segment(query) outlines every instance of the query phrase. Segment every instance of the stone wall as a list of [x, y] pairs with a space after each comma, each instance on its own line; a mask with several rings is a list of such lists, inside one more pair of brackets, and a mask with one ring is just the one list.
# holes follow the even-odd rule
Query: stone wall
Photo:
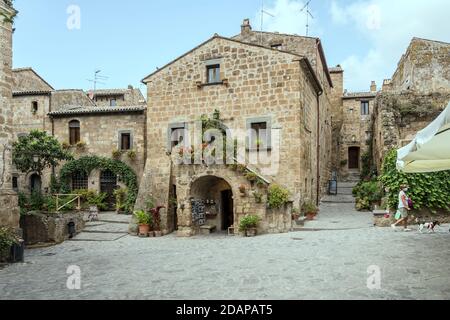
[[400, 61], [391, 82], [391, 90], [396, 92], [407, 91], [411, 91], [423, 94], [435, 92], [447, 92], [450, 87], [450, 44], [442, 42], [422, 39], [417, 38], [413, 38], [410, 45]]
[[[13, 112], [11, 104], [12, 96], [12, 27], [11, 23], [7, 22], [0, 15], [0, 225], [15, 228], [19, 228], [19, 212], [17, 195], [12, 189], [12, 180], [11, 173], [12, 165], [11, 148], [13, 136]], [[8, 16], [13, 15], [13, 10], [5, 1], [0, 1], [0, 12]]]
[[[216, 37], [144, 80], [148, 83], [148, 133], [149, 147], [144, 179], [141, 184], [138, 206], [143, 206], [145, 199], [151, 195], [155, 197], [159, 203], [167, 204], [173, 175], [167, 148], [167, 133], [170, 123], [192, 123], [200, 119], [202, 113], [211, 116], [216, 108], [221, 112], [221, 119], [228, 128], [246, 130], [247, 120], [255, 118], [270, 117], [272, 129], [280, 133], [281, 137], [279, 171], [268, 177], [290, 190], [296, 208], [307, 198], [315, 199], [317, 179], [317, 96], [312, 85], [312, 79], [306, 75], [296, 56], [278, 51], [245, 44], [219, 37]], [[219, 59], [221, 67], [221, 79], [227, 79], [227, 84], [197, 87], [197, 82], [204, 85], [206, 76], [206, 63], [212, 59]], [[170, 219], [165, 215], [163, 223], [167, 229]], [[327, 106], [324, 102], [323, 112], [327, 112]], [[328, 118], [324, 115], [322, 121]], [[332, 137], [325, 135], [324, 139]]]
[[[133, 160], [129, 158], [125, 150], [119, 159], [130, 166], [137, 175], [139, 180], [142, 176], [145, 162], [145, 136], [144, 132], [145, 128], [145, 112], [136, 113], [84, 115], [69, 117], [67, 116], [54, 118], [54, 136], [62, 143], [64, 142], [69, 143], [69, 122], [73, 120], [80, 120], [80, 133], [81, 141], [86, 142], [86, 148], [80, 149], [75, 146], [70, 148], [77, 158], [82, 156], [93, 155], [109, 158], [112, 158], [112, 152], [119, 149], [119, 135], [121, 131], [131, 132], [132, 136], [132, 148], [136, 153], [136, 159]], [[94, 174], [90, 179], [90, 188], [96, 187], [99, 191], [99, 172]]]
[[18, 69], [13, 69], [13, 91], [16, 92], [44, 91], [51, 91], [54, 89], [50, 85], [37, 74], [33, 69], [29, 68], [22, 68]]
[[375, 118], [373, 139], [374, 149], [374, 158], [379, 171], [381, 168], [382, 162], [387, 152], [394, 148], [399, 148], [404, 146], [411, 142], [417, 133], [429, 125], [447, 106], [450, 101], [450, 90], [445, 93], [433, 93], [424, 95], [419, 93], [409, 92], [398, 93], [384, 92], [378, 95], [375, 104]]
[[331, 90], [330, 100], [331, 106], [331, 115], [332, 137], [331, 148], [332, 146], [331, 157], [331, 164], [332, 170], [337, 172], [340, 167], [340, 135], [343, 122], [343, 100], [342, 98], [344, 90], [343, 84], [344, 72], [340, 67], [335, 70], [330, 72], [330, 73], [333, 84], [333, 88]]
[[85, 227], [84, 214], [83, 212], [76, 213], [54, 214], [46, 214], [38, 212], [30, 212], [30, 213], [21, 217], [20, 221], [20, 225], [23, 231], [23, 237], [27, 245], [32, 245], [42, 243], [52, 243], [59, 244], [69, 239], [69, 230], [68, 225], [71, 221], [75, 223], [75, 229], [77, 234], [81, 232]]
[[[368, 97], [364, 98], [343, 98], [343, 115], [342, 126], [340, 136], [339, 157], [340, 161], [346, 161], [346, 165], [340, 164], [340, 177], [344, 179], [349, 175], [349, 148], [356, 147], [360, 149], [359, 167], [358, 172], [362, 167], [362, 163], [361, 158], [363, 154], [369, 151], [372, 137], [372, 116], [374, 112], [374, 97]], [[369, 115], [361, 115], [361, 104], [363, 100], [369, 102]]]

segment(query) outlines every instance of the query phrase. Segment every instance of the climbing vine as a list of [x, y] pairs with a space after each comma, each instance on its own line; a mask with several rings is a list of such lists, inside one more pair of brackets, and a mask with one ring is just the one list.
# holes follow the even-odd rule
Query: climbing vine
[[86, 173], [88, 176], [94, 169], [105, 170], [109, 170], [117, 175], [118, 179], [126, 185], [128, 189], [128, 194], [124, 204], [125, 211], [132, 212], [138, 193], [138, 186], [137, 177], [133, 170], [126, 164], [118, 160], [95, 156], [86, 156], [76, 160], [70, 161], [63, 166], [60, 173], [60, 179], [62, 192], [68, 192], [70, 189], [69, 185], [72, 174], [78, 172]]
[[389, 208], [396, 208], [398, 204], [398, 193], [402, 184], [407, 184], [409, 188], [408, 194], [414, 202], [414, 209], [428, 208], [432, 210], [441, 209], [445, 209], [450, 210], [450, 171], [446, 171], [433, 173], [419, 174], [409, 174], [398, 171], [396, 167], [397, 155], [396, 150], [391, 150], [387, 155], [384, 161], [381, 175], [378, 180], [389, 190], [388, 199]]

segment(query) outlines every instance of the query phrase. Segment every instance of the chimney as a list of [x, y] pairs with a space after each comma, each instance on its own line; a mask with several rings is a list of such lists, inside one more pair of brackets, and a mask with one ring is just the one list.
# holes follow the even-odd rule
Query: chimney
[[241, 26], [241, 34], [249, 34], [252, 30], [252, 28], [250, 22], [250, 18], [249, 20], [248, 18], [243, 20], [243, 24]]
[[373, 93], [377, 92], [377, 86], [375, 81], [373, 81], [371, 82], [370, 91]]
[[389, 91], [391, 88], [391, 79], [385, 79], [383, 82], [382, 91]]

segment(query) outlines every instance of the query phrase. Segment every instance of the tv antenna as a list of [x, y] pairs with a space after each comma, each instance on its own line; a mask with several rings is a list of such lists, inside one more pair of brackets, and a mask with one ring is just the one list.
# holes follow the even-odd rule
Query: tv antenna
[[271, 17], [275, 17], [275, 16], [264, 9], [264, 0], [262, 0], [261, 5], [261, 30], [260, 28], [261, 34], [261, 46], [263, 43], [263, 33], [262, 35], [264, 24], [264, 15], [267, 15]]
[[97, 88], [97, 84], [106, 84], [106, 83], [102, 81], [105, 81], [109, 79], [109, 77], [103, 76], [99, 74], [103, 71], [99, 70], [96, 70], [94, 73], [94, 79], [87, 79], [87, 81], [94, 83], [94, 95], [95, 93]]
[[306, 36], [310, 35], [309, 34], [309, 20], [310, 18], [314, 19], [314, 17], [310, 11], [309, 8], [309, 6], [312, 0], [308, 0], [306, 4], [304, 6], [300, 11], [300, 13], [305, 12], [306, 16]]

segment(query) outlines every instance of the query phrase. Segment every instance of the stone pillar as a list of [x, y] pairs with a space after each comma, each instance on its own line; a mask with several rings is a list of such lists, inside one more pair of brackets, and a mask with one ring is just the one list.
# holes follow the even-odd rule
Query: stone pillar
[[17, 193], [12, 190], [12, 180], [11, 176], [12, 168], [12, 158], [11, 147], [13, 138], [12, 127], [13, 112], [12, 108], [12, 23], [5, 17], [11, 17], [15, 12], [11, 5], [11, 1], [7, 0], [0, 0], [0, 226], [6, 226], [18, 229], [20, 216], [19, 211]]

